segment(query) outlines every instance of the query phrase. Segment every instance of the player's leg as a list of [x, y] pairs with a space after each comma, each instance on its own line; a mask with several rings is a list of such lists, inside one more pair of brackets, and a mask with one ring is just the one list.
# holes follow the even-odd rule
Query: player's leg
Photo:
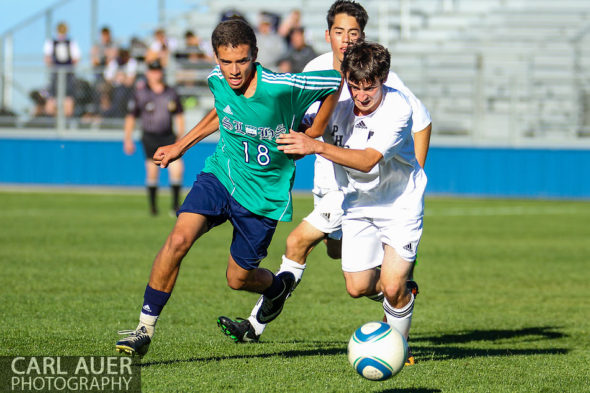
[[[320, 197], [314, 194], [314, 209], [288, 236], [286, 243], [286, 249], [277, 275], [287, 272], [292, 273], [296, 280], [292, 290], [296, 287], [301, 280], [305, 269], [307, 256], [320, 241], [328, 236], [336, 236], [335, 240], [331, 238], [329, 254], [336, 243], [338, 248], [338, 255], [340, 255], [340, 247], [342, 212], [341, 208], [343, 195], [341, 191], [332, 191]], [[264, 331], [267, 325], [257, 318], [260, 308], [264, 304], [262, 295], [252, 310], [249, 319], [238, 322], [234, 321], [236, 328], [242, 328], [248, 323], [255, 332], [258, 338]], [[332, 251], [332, 255], [336, 255], [336, 251]]]
[[159, 167], [156, 166], [150, 158], [146, 158], [145, 162], [146, 178], [146, 182], [145, 180], [148, 195], [148, 199], [150, 211], [152, 215], [158, 215], [157, 200], [157, 196], [159, 176]]
[[[269, 218], [256, 215], [250, 212], [231, 197], [231, 215], [230, 220], [234, 228], [234, 232], [230, 252], [227, 274], [228, 285], [234, 289], [245, 290], [261, 293], [262, 303], [257, 313], [256, 318], [263, 323], [271, 322], [281, 313], [284, 303], [295, 283], [295, 277], [293, 273], [287, 271], [275, 275], [267, 269], [258, 268], [260, 261], [266, 257], [268, 247], [276, 229], [277, 221]], [[218, 319], [218, 324], [224, 333], [237, 341], [245, 341], [234, 329], [234, 321], [221, 315]]]
[[129, 336], [118, 342], [116, 347], [118, 351], [133, 355], [137, 354], [144, 355], [149, 345], [159, 316], [169, 297], [177, 278], [181, 261], [196, 240], [211, 228], [224, 222], [227, 218], [229, 194], [214, 175], [201, 173], [198, 177], [180, 209], [177, 221], [175, 225], [155, 259], [152, 268], [149, 281], [144, 294], [144, 302], [140, 316], [140, 322], [136, 330], [128, 332]]
[[[316, 228], [308, 222], [304, 220], [289, 234], [286, 243], [286, 249], [285, 253], [282, 257], [282, 262], [276, 276], [280, 276], [284, 273], [292, 273], [295, 281], [291, 291], [295, 288], [302, 278], [303, 273], [306, 267], [306, 258], [313, 248], [324, 238], [325, 234]], [[239, 319], [235, 321], [225, 321], [225, 325], [240, 331], [252, 329], [257, 339], [262, 335], [268, 323], [262, 321], [257, 317], [264, 302], [263, 296], [261, 296], [253, 308], [248, 319]]]
[[169, 164], [168, 168], [172, 199], [172, 210], [175, 214], [177, 212], [180, 206], [180, 193], [183, 180], [184, 168], [183, 161], [179, 159]]
[[144, 300], [138, 326], [134, 331], [123, 331], [119, 333], [129, 335], [116, 343], [116, 351], [132, 355], [144, 355], [148, 349], [155, 330], [155, 326], [161, 312], [168, 300], [175, 284], [182, 260], [196, 239], [208, 230], [207, 218], [201, 214], [184, 213], [179, 215], [177, 222], [154, 260], [149, 281], [144, 293]]
[[406, 283], [408, 279], [411, 269], [413, 263], [403, 259], [392, 246], [386, 245], [384, 255], [383, 263], [381, 269], [381, 275], [380, 279], [381, 287], [385, 297], [383, 305], [388, 323], [396, 328], [407, 339], [411, 323], [412, 314], [414, 303], [414, 296], [408, 289]]
[[[383, 306], [386, 316], [387, 322], [398, 329], [408, 340], [415, 299], [414, 286], [410, 285], [414, 282], [409, 280], [416, 258], [418, 246], [422, 235], [422, 217], [404, 217], [400, 215], [396, 220], [383, 219], [377, 219], [375, 224], [380, 226], [380, 231], [385, 247], [385, 252], [381, 275], [381, 286], [385, 295]], [[415, 363], [414, 357], [410, 350], [406, 364], [411, 365]]]

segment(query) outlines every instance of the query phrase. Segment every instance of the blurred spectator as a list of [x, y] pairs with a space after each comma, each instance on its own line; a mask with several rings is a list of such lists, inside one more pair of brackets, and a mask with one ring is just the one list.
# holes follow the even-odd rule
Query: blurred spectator
[[145, 59], [145, 55], [147, 50], [147, 46], [142, 40], [135, 36], [131, 38], [129, 45], [130, 56], [140, 62], [143, 62]]
[[[183, 48], [176, 51], [174, 55], [176, 60], [177, 66], [175, 78], [177, 86], [194, 86], [196, 85], [207, 86], [206, 78], [214, 62], [214, 57], [212, 49], [208, 42], [200, 39], [193, 31], [189, 30], [185, 34], [185, 44]], [[205, 71], [205, 74], [198, 71]]]
[[49, 92], [45, 89], [41, 89], [37, 90], [34, 90], [29, 93], [29, 98], [33, 101], [34, 105], [31, 115], [33, 117], [47, 116], [46, 109], [46, 104], [49, 97]]
[[110, 28], [106, 27], [101, 28], [100, 39], [91, 49], [91, 60], [97, 83], [100, 83], [103, 79], [103, 73], [104, 69], [110, 61], [116, 58], [118, 50], [116, 43], [112, 39]]
[[290, 46], [286, 53], [280, 58], [278, 66], [280, 72], [286, 72], [297, 73], [302, 72], [306, 64], [317, 56], [315, 50], [305, 42], [304, 27], [296, 27], [291, 29], [288, 35]]
[[204, 61], [210, 62], [213, 61], [213, 51], [208, 41], [203, 40], [191, 30], [187, 30], [184, 35], [185, 42], [183, 48], [179, 49], [175, 52], [175, 57], [181, 66], [186, 63], [196, 63]]
[[108, 87], [101, 92], [109, 97], [103, 97], [100, 102], [104, 103], [108, 99], [110, 105], [106, 108], [101, 108], [101, 115], [105, 117], [125, 117], [128, 102], [133, 94], [133, 89], [138, 69], [138, 61], [130, 56], [130, 51], [126, 49], [119, 49], [117, 57], [109, 62], [104, 72], [104, 78], [107, 83]]
[[278, 15], [264, 11], [259, 14], [259, 21], [256, 34], [258, 51], [257, 61], [266, 67], [272, 70], [276, 70], [276, 66], [280, 57], [286, 50], [286, 46], [283, 38], [278, 34], [276, 30], [279, 24], [280, 18]]
[[80, 49], [76, 42], [67, 36], [68, 26], [62, 22], [57, 25], [57, 36], [52, 40], [46, 40], [43, 51], [44, 52], [45, 62], [50, 69], [51, 77], [49, 93], [49, 97], [46, 103], [46, 113], [53, 116], [57, 113], [56, 97], [57, 91], [58, 72], [65, 72], [65, 93], [64, 108], [65, 116], [71, 117], [74, 112], [75, 78], [73, 70], [73, 66], [79, 62], [80, 58]]
[[168, 64], [170, 53], [175, 51], [176, 47], [176, 41], [172, 39], [168, 39], [166, 35], [165, 30], [160, 28], [154, 32], [154, 38], [152, 42], [149, 46], [146, 52], [145, 57], [146, 65], [155, 61], [159, 61], [165, 68]]
[[247, 23], [248, 24], [250, 24], [241, 12], [235, 9], [228, 9], [223, 11], [222, 11], [219, 22], [222, 22], [231, 19], [240, 19]]
[[286, 39], [284, 40], [289, 48], [290, 46], [289, 35], [293, 28], [301, 27], [301, 14], [300, 10], [292, 10], [289, 14], [280, 24], [278, 28], [278, 34]]

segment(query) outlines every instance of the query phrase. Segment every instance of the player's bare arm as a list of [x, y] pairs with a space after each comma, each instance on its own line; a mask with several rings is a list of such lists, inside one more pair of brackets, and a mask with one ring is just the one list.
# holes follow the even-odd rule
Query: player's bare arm
[[424, 168], [429, 148], [431, 134], [432, 124], [431, 122], [428, 126], [414, 134], [414, 143], [415, 155], [418, 162], [422, 168]]
[[125, 118], [124, 125], [124, 152], [128, 155], [132, 155], [135, 151], [135, 145], [133, 141], [132, 136], [135, 125], [135, 116], [127, 114]]
[[277, 140], [280, 146], [277, 148], [288, 154], [301, 154], [305, 155], [314, 154], [318, 154], [332, 162], [367, 173], [384, 157], [381, 153], [374, 149], [368, 148], [362, 150], [354, 149], [346, 149], [323, 142], [319, 141], [301, 133], [282, 134]]
[[153, 157], [154, 163], [164, 169], [171, 162], [179, 158], [191, 147], [217, 130], [219, 125], [219, 121], [215, 109], [212, 109], [202, 120], [185, 135], [176, 142], [176, 143], [158, 148]]
[[316, 138], [323, 135], [324, 131], [328, 124], [330, 118], [335, 108], [338, 103], [343, 84], [343, 79], [341, 79], [340, 85], [338, 90], [325, 98], [322, 103], [316, 115], [312, 125], [304, 132], [308, 135], [314, 138]]
[[176, 130], [176, 139], [177, 141], [181, 139], [184, 135], [185, 131], [185, 120], [184, 115], [181, 113], [175, 116]]

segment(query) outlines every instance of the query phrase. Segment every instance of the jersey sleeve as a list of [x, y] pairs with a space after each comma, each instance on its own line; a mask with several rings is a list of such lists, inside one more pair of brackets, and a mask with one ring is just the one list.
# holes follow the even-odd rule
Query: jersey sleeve
[[432, 122], [431, 117], [427, 109], [424, 105], [403, 82], [395, 72], [390, 71], [386, 80], [385, 85], [396, 89], [403, 93], [406, 97], [412, 108], [412, 132], [414, 133], [422, 130], [428, 126]]
[[295, 74], [292, 75], [293, 79], [293, 101], [295, 104], [295, 109], [297, 113], [303, 113], [307, 111], [311, 104], [318, 100], [321, 100], [327, 96], [337, 91], [340, 85], [341, 77], [339, 72], [334, 70], [328, 70], [324, 71], [317, 71]]
[[207, 80], [210, 91], [215, 95], [215, 90], [219, 88], [221, 81], [223, 77], [220, 70], [219, 66], [217, 64], [209, 74]]
[[133, 94], [133, 95], [129, 101], [127, 107], [127, 114], [137, 118], [140, 116], [140, 107], [139, 102], [138, 91], [136, 88]]
[[411, 138], [412, 116], [412, 108], [406, 97], [396, 91], [388, 93], [388, 100], [386, 108], [380, 108], [380, 117], [378, 120], [381, 126], [378, 132], [371, 136], [366, 147], [374, 149], [380, 152], [386, 160], [392, 158], [404, 144], [406, 138]]

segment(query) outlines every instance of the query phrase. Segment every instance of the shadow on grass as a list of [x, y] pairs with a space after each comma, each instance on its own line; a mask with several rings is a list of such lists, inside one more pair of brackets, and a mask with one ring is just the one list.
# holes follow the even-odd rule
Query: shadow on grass
[[[567, 354], [570, 350], [562, 348], [527, 349], [507, 348], [467, 348], [455, 346], [451, 344], [461, 344], [478, 341], [494, 341], [508, 339], [520, 339], [519, 342], [560, 339], [568, 336], [558, 331], [556, 327], [532, 327], [512, 330], [503, 329], [469, 331], [453, 334], [447, 334], [436, 336], [412, 336], [410, 342], [412, 350], [417, 359], [425, 361], [430, 360], [438, 361], [452, 359], [498, 356], [557, 355]], [[171, 365], [181, 363], [208, 362], [213, 361], [278, 357], [286, 358], [308, 356], [323, 356], [346, 355], [347, 351], [347, 342], [303, 341], [279, 341], [275, 342], [266, 342], [255, 345], [284, 344], [294, 344], [312, 348], [265, 353], [198, 357], [147, 362], [141, 364], [142, 368], [159, 365]], [[435, 392], [439, 390], [409, 390], [393, 390], [385, 392]]]
[[159, 361], [147, 362], [141, 364], [141, 367], [147, 367], [157, 365], [169, 365], [182, 363], [205, 362], [227, 360], [252, 359], [259, 358], [281, 357], [286, 358], [306, 356], [321, 356], [342, 355], [346, 355], [346, 346], [337, 348], [321, 348], [306, 350], [293, 350], [256, 354], [222, 356], [197, 357], [184, 359], [176, 359]]
[[518, 329], [501, 329], [479, 330], [468, 331], [454, 334], [446, 334], [438, 336], [423, 336], [411, 337], [412, 342], [422, 342], [427, 341], [434, 344], [441, 345], [465, 343], [476, 341], [493, 341], [511, 339], [522, 339], [519, 341], [535, 341], [553, 339], [557, 339], [567, 337], [564, 333], [557, 331], [558, 327], [533, 327]]
[[379, 393], [438, 393], [443, 391], [439, 389], [417, 388], [404, 388], [402, 389], [390, 389], [380, 390]]

